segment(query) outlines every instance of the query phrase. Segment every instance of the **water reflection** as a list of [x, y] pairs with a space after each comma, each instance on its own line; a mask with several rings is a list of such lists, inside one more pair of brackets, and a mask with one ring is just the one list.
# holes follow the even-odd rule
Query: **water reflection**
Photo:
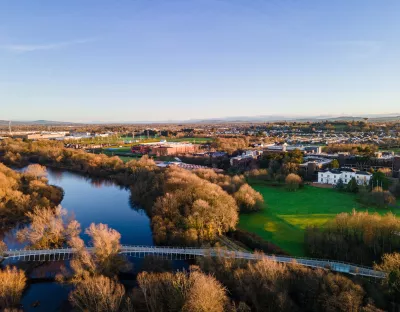
[[[61, 187], [64, 191], [64, 197], [61, 204], [70, 214], [74, 214], [76, 219], [81, 225], [82, 229], [87, 228], [92, 222], [107, 224], [121, 233], [121, 240], [122, 244], [139, 245], [153, 245], [153, 242], [149, 218], [140, 206], [131, 203], [129, 189], [117, 185], [108, 179], [95, 179], [71, 172], [55, 169], [47, 168], [49, 184]], [[24, 311], [69, 311], [68, 296], [69, 288], [55, 283], [32, 283], [25, 293], [23, 299]], [[30, 277], [41, 278], [53, 277], [60, 271], [60, 267], [65, 262], [49, 262], [38, 266], [38, 262], [30, 263], [19, 262], [18, 266], [26, 268]], [[9, 248], [15, 249], [24, 247], [14, 238], [18, 227], [5, 234], [4, 238]], [[134, 269], [138, 268], [142, 259], [131, 259], [134, 265]], [[89, 243], [89, 236], [81, 234], [86, 243]], [[15, 264], [18, 262], [8, 260], [2, 264]], [[181, 263], [179, 267], [184, 267], [185, 263]]]

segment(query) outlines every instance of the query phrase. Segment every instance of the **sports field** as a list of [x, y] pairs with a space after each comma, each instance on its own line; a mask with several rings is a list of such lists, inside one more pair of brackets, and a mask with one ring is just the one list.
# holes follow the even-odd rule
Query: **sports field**
[[[335, 217], [338, 213], [345, 212], [351, 212], [353, 208], [362, 211], [368, 210], [361, 206], [355, 199], [355, 195], [347, 193], [340, 193], [333, 189], [326, 189], [307, 186], [295, 192], [288, 191], [283, 187], [274, 187], [259, 183], [251, 185], [263, 195], [267, 207], [262, 211], [257, 213], [240, 215], [239, 228], [252, 232], [277, 245], [291, 254], [297, 256], [305, 256], [304, 243], [304, 229], [309, 225], [323, 225], [329, 220]], [[380, 209], [378, 213], [385, 213], [387, 210]], [[400, 209], [392, 211], [400, 215]], [[368, 211], [378, 211], [373, 208], [369, 208]]]

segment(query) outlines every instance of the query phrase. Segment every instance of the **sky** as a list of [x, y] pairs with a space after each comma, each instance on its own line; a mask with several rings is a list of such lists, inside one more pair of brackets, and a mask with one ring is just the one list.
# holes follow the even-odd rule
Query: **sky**
[[0, 0], [0, 120], [49, 120], [83, 122], [163, 121], [201, 119], [240, 116], [281, 115], [292, 116], [383, 114], [400, 112], [400, 0], [177, 0], [72, 0], [64, 1]]

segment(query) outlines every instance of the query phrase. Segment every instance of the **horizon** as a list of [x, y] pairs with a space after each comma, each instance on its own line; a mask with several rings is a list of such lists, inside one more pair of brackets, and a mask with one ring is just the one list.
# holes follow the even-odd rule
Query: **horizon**
[[364, 118], [375, 119], [395, 117], [400, 117], [400, 113], [382, 113], [380, 114], [361, 114], [339, 115], [327, 115], [323, 114], [317, 115], [269, 115], [247, 116], [235, 116], [215, 117], [203, 119], [168, 120], [134, 120], [104, 121], [100, 120], [84, 121], [59, 120], [37, 119], [1, 120], [0, 121], [15, 122], [51, 122], [93, 124], [137, 124], [148, 123], [152, 124], [159, 123], [189, 123], [194, 122], [194, 123], [211, 121], [210, 122], [218, 121], [227, 122], [256, 122], [258, 118], [263, 122], [293, 121], [295, 121], [306, 119], [323, 121], [324, 120], [346, 118]]
[[7, 1], [0, 6], [0, 59], [4, 62], [0, 72], [0, 84], [2, 115], [0, 119], [19, 121], [45, 120], [90, 123], [157, 122], [172, 122], [234, 118], [239, 117], [256, 118], [260, 116], [294, 116], [298, 118], [314, 116], [350, 116], [378, 114], [383, 115], [396, 114], [400, 101], [400, 62], [398, 58], [400, 43], [397, 39], [400, 35], [400, 1], [388, 0], [384, 6], [372, 0], [338, 1], [331, 3], [309, 0], [300, 2], [264, 1], [242, 2], [238, 0], [172, 1], [122, 1], [115, 3], [100, 1], [93, 5], [76, 0], [65, 2], [43, 1], [39, 3], [25, 0], [18, 2]]

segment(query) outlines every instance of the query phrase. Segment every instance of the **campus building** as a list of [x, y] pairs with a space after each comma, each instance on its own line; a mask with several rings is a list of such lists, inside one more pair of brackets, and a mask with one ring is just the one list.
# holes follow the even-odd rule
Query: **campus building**
[[325, 184], [336, 185], [341, 178], [344, 184], [348, 184], [352, 178], [356, 178], [357, 184], [361, 185], [368, 184], [372, 176], [373, 175], [365, 171], [359, 171], [355, 169], [351, 168], [341, 168], [339, 169], [333, 169], [321, 171], [318, 172], [318, 183]]
[[158, 156], [167, 156], [183, 154], [192, 154], [199, 151], [199, 145], [189, 143], [171, 142], [167, 142], [163, 142], [151, 143], [145, 143], [137, 145], [132, 146], [131, 149], [132, 153], [139, 154], [150, 154]]

